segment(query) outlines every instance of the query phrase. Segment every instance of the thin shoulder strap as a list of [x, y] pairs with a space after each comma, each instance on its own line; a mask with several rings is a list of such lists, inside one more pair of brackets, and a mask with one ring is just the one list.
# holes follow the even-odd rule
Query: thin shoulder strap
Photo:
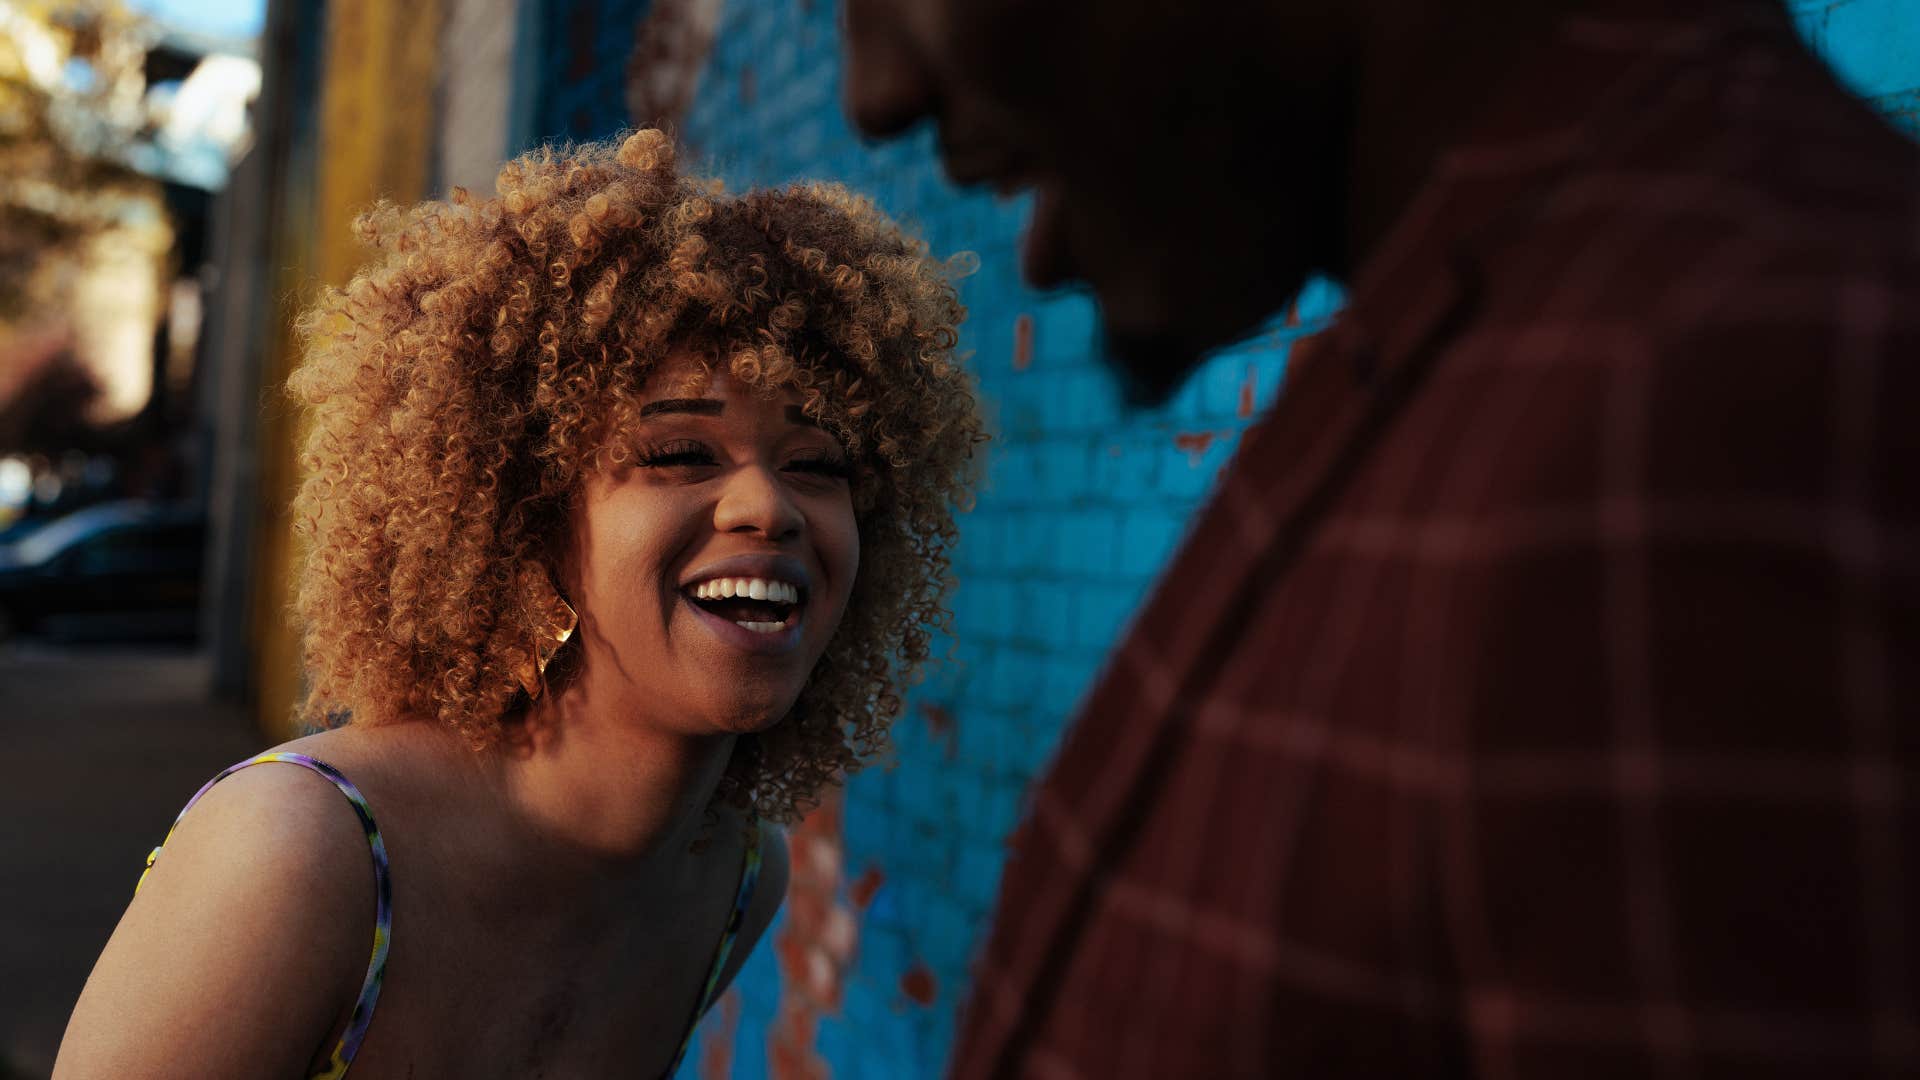
[[[376, 886], [376, 922], [369, 966], [349, 1021], [324, 1070], [315, 1074], [312, 1080], [339, 1080], [344, 1077], [367, 1032], [382, 985], [391, 936], [392, 896], [388, 859], [384, 843], [364, 796], [340, 771], [321, 761], [303, 754], [282, 751], [264, 753], [228, 767], [205, 784], [185, 805], [165, 837], [169, 841], [183, 818], [213, 786], [239, 770], [263, 763], [280, 762], [304, 767], [326, 778], [347, 798], [359, 819], [371, 850]], [[149, 854], [135, 894], [146, 879], [164, 847], [165, 841]]]
[[695, 1030], [712, 1003], [720, 977], [726, 966], [750, 905], [761, 867], [761, 825], [756, 817], [749, 824], [742, 868], [732, 910], [718, 944], [712, 966], [706, 979], [700, 997], [676, 1055], [664, 1076], [671, 1077], [678, 1068], [691, 1042]]

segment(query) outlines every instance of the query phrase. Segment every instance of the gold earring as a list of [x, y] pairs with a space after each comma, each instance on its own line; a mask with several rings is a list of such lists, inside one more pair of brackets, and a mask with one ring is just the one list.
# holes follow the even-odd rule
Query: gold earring
[[554, 605], [549, 611], [547, 620], [540, 632], [536, 634], [531, 662], [524, 664], [517, 673], [518, 680], [527, 693], [530, 700], [537, 699], [545, 689], [544, 674], [554, 656], [570, 639], [578, 623], [577, 613], [567, 601], [556, 592], [553, 597]]

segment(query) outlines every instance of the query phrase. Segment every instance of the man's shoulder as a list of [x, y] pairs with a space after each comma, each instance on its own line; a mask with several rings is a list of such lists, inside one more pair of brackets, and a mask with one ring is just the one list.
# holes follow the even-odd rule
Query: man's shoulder
[[1535, 204], [1519, 209], [1480, 254], [1491, 308], [1503, 318], [1626, 322], [1648, 334], [1686, 333], [1702, 319], [1797, 314], [1846, 318], [1847, 295], [1877, 288], [1910, 289], [1920, 278], [1920, 147], [1835, 83], [1828, 71], [1796, 44], [1775, 42], [1775, 48], [1737, 56], [1693, 80], [1704, 91], [1668, 94], [1660, 109], [1587, 149], [1553, 181]]
[[1774, 177], [1763, 168], [1600, 174], [1568, 182], [1535, 222], [1485, 252], [1479, 268], [1477, 308], [1464, 343], [1539, 349], [1542, 343], [1560, 342], [1570, 358], [1599, 357], [1623, 363], [1690, 358], [1697, 365], [1716, 357], [1739, 364], [1742, 381], [1764, 381], [1798, 362], [1829, 371], [1845, 360], [1870, 363], [1897, 342], [1911, 353], [1920, 325], [1920, 177], [1920, 147], [1867, 140], [1849, 170]]
[[[1482, 254], [1474, 313], [1440, 359], [1435, 395], [1461, 394], [1457, 414], [1465, 431], [1505, 431], [1504, 453], [1487, 467], [1502, 498], [1577, 497], [1627, 488], [1676, 506], [1762, 503], [1801, 518], [1830, 503], [1842, 483], [1875, 514], [1903, 519], [1920, 508], [1893, 478], [1920, 466], [1920, 436], [1904, 419], [1920, 400], [1920, 267], [1920, 151], [1856, 105], [1816, 100], [1794, 121], [1748, 134], [1750, 154], [1686, 150], [1679, 142], [1568, 177], [1531, 222]], [[1845, 119], [1818, 147], [1824, 163], [1793, 161], [1788, 150], [1822, 114]]]

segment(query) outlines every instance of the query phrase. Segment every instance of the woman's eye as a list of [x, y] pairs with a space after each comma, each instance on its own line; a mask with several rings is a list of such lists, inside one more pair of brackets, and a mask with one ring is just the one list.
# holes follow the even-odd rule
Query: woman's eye
[[707, 466], [718, 464], [709, 449], [697, 444], [678, 443], [655, 447], [642, 447], [638, 452], [637, 462], [641, 467], [656, 468]]
[[801, 457], [793, 460], [787, 466], [788, 470], [841, 479], [850, 479], [853, 473], [852, 465], [846, 458], [827, 455]]

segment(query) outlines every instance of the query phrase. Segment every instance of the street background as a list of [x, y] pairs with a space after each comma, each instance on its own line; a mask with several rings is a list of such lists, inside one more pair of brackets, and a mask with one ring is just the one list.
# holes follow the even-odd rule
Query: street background
[[208, 702], [206, 657], [187, 648], [103, 646], [80, 648], [16, 642], [0, 646], [0, 686], [4, 686], [5, 783], [0, 783], [0, 836], [5, 837], [0, 869], [0, 1017], [4, 1017], [8, 1058], [0, 1058], [0, 1080], [48, 1075], [68, 1014], [99, 951], [130, 898], [147, 852], [160, 842], [185, 798], [224, 766], [264, 749], [265, 740], [240, 707]]
[[[67, 1011], [152, 847], [185, 799], [218, 768], [293, 733], [286, 721], [300, 682], [284, 611], [289, 560], [285, 507], [295, 484], [292, 426], [276, 390], [293, 362], [287, 323], [322, 283], [343, 283], [360, 260], [347, 224], [371, 200], [440, 197], [456, 183], [486, 194], [502, 158], [550, 139], [604, 137], [633, 124], [663, 123], [733, 188], [817, 177], [849, 183], [927, 237], [936, 255], [975, 251], [981, 269], [960, 286], [971, 313], [960, 343], [981, 383], [994, 435], [978, 507], [962, 520], [952, 660], [912, 694], [890, 765], [865, 771], [796, 831], [788, 908], [702, 1031], [683, 1077], [938, 1076], [997, 887], [1005, 841], [1078, 700], [1247, 428], [1277, 393], [1291, 346], [1326, 325], [1342, 301], [1336, 284], [1316, 280], [1263, 330], [1214, 358], [1162, 409], [1126, 411], [1099, 361], [1092, 304], [1078, 295], [1037, 295], [1019, 283], [1015, 250], [1027, 203], [956, 191], [944, 181], [928, 132], [879, 147], [863, 146], [839, 114], [840, 72], [833, 0], [279, 0], [212, 26], [186, 1], [145, 8], [0, 0], [0, 89], [53, 118], [35, 128], [0, 110], [0, 332], [0, 518], [131, 496], [186, 509], [205, 525], [185, 634], [162, 617], [80, 619], [0, 643], [0, 729], [8, 774], [0, 794], [0, 1075], [45, 1076]], [[1803, 36], [1893, 124], [1920, 137], [1920, 0], [1791, 0]]]

